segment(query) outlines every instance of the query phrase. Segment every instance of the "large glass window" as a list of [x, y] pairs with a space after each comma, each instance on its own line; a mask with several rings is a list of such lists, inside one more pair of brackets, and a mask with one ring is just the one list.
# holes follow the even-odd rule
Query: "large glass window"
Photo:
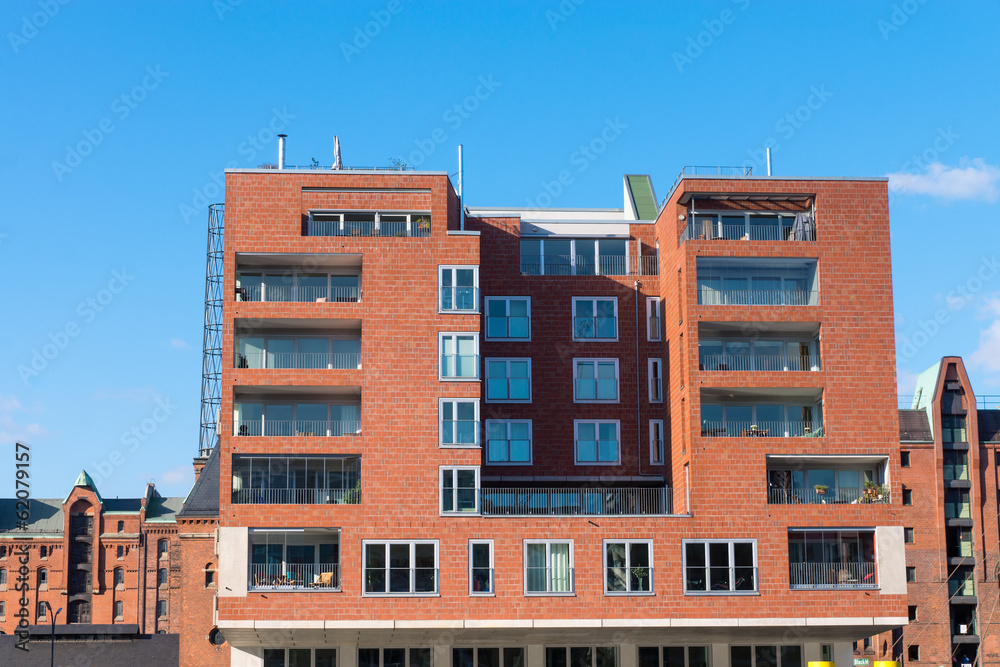
[[618, 359], [574, 359], [574, 401], [579, 402], [618, 402], [619, 396]]
[[292, 648], [290, 649], [263, 649], [263, 667], [336, 667], [336, 648], [315, 649], [301, 648]]
[[952, 443], [957, 442], [963, 443], [967, 442], [966, 417], [961, 415], [942, 415], [941, 421], [942, 425], [942, 442]]
[[280, 590], [312, 590], [323, 589], [334, 590], [340, 588], [339, 531], [333, 529], [269, 530], [250, 530], [250, 569], [248, 586], [252, 589], [273, 588]]
[[356, 504], [360, 502], [361, 482], [361, 459], [356, 456], [310, 456], [298, 457], [268, 456], [234, 456], [233, 461], [233, 504]]
[[455, 647], [452, 651], [452, 667], [525, 667], [525, 649], [521, 647], [479, 647], [473, 648]]
[[286, 269], [239, 271], [236, 275], [235, 301], [266, 302], [359, 302], [361, 297], [360, 277], [356, 275], [340, 275], [329, 273], [302, 273]]
[[237, 353], [234, 363], [236, 368], [266, 369], [357, 369], [361, 367], [360, 339], [347, 337], [305, 337], [251, 336], [241, 335], [236, 338]]
[[430, 594], [438, 593], [438, 541], [364, 541], [365, 580], [364, 585], [364, 594], [369, 595], [389, 594], [387, 595]]
[[615, 420], [575, 420], [576, 440], [576, 461], [579, 465], [583, 463], [594, 464], [617, 464], [619, 460], [619, 422]]
[[616, 667], [617, 663], [616, 646], [590, 646], [550, 647], [546, 646], [545, 651], [546, 660], [545, 667]]
[[772, 504], [832, 504], [855, 503], [889, 503], [889, 489], [883, 482], [886, 460], [846, 464], [833, 457], [798, 458], [794, 457], [781, 457], [777, 462], [768, 464], [768, 502]]
[[753, 592], [757, 590], [756, 568], [756, 542], [752, 540], [684, 540], [684, 593], [726, 594], [746, 592]]
[[531, 420], [486, 420], [487, 438], [487, 463], [494, 464], [530, 464], [532, 460], [532, 447]]
[[874, 530], [791, 530], [789, 534], [789, 553], [790, 585], [792, 589], [829, 588], [877, 588]]
[[307, 229], [307, 236], [399, 237], [430, 237], [431, 227], [431, 216], [429, 212], [406, 212], [354, 211], [350, 212], [334, 211], [311, 211]]
[[709, 667], [709, 646], [669, 646], [657, 647], [638, 647], [638, 667]]
[[639, 273], [641, 267], [630, 267], [630, 259], [628, 255], [628, 241], [624, 239], [579, 239], [555, 237], [551, 238], [522, 238], [520, 247], [521, 255], [521, 274], [526, 275], [628, 275], [632, 272]]
[[524, 545], [525, 593], [574, 593], [573, 580], [573, 543], [569, 541], [556, 541], [526, 540]]
[[530, 297], [485, 297], [486, 319], [486, 340], [530, 340], [531, 335], [530, 308]]
[[581, 340], [610, 341], [617, 340], [617, 298], [613, 297], [607, 298], [573, 297], [572, 301], [573, 309], [573, 334], [574, 340]]
[[440, 296], [439, 309], [444, 312], [479, 312], [478, 267], [472, 266], [458, 267], [439, 266]]
[[431, 667], [432, 657], [432, 648], [358, 648], [358, 667]]
[[440, 472], [441, 508], [442, 513], [479, 513], [479, 467], [441, 467]]
[[719, 258], [699, 258], [697, 262], [698, 305], [730, 305], [791, 306], [816, 305], [818, 293], [816, 289], [816, 260], [737, 259]]
[[821, 369], [818, 351], [818, 341], [799, 339], [770, 339], [706, 338], [699, 340], [699, 366], [701, 370], [714, 371], [817, 371]]
[[819, 437], [823, 435], [822, 409], [820, 404], [724, 404], [703, 402], [701, 406], [702, 436], [711, 437]]
[[507, 402], [529, 402], [531, 398], [531, 359], [487, 359], [485, 363], [486, 371], [486, 395], [487, 401]]
[[802, 667], [802, 646], [770, 646], [760, 645], [752, 646], [730, 645], [730, 663], [731, 667]]
[[652, 542], [648, 540], [641, 541], [606, 541], [604, 545], [605, 551], [605, 593], [649, 593], [653, 592]]
[[234, 404], [234, 435], [242, 436], [291, 437], [336, 437], [360, 433], [359, 405], [353, 404], [303, 402], [299, 403], [256, 403], [239, 401]]
[[478, 334], [472, 333], [440, 333], [439, 337], [440, 359], [440, 379], [445, 380], [479, 380], [479, 359]]
[[479, 430], [479, 399], [440, 399], [439, 404], [440, 428], [440, 445], [445, 446], [465, 446], [474, 447], [480, 445]]

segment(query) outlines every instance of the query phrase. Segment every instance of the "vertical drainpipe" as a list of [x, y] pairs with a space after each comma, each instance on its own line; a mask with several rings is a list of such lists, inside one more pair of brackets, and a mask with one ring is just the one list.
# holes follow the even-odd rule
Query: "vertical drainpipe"
[[463, 179], [463, 145], [459, 144], [458, 149], [458, 191], [460, 206], [460, 230], [464, 232], [464, 219], [465, 221], [464, 208]]
[[639, 311], [639, 289], [642, 284], [638, 281], [634, 281], [635, 299], [635, 352], [636, 360], [635, 364], [636, 372], [636, 413], [637, 435], [638, 475], [642, 476], [642, 448], [641, 407], [640, 359], [639, 342], [639, 326], [640, 322]]
[[140, 634], [146, 634], [145, 629], [146, 606], [143, 599], [146, 593], [146, 557], [144, 545], [144, 536], [142, 524], [142, 515], [140, 515], [139, 534], [139, 579], [137, 587], [137, 611], [139, 615], [138, 619]]

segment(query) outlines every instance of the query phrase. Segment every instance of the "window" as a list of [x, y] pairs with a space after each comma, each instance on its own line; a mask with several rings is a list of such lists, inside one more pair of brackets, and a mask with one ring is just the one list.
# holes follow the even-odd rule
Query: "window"
[[818, 403], [807, 403], [805, 398], [802, 402], [788, 404], [766, 403], [716, 403], [719, 399], [718, 392], [711, 395], [703, 395], [701, 407], [701, 436], [709, 437], [823, 437], [822, 405]]
[[478, 267], [473, 266], [459, 267], [441, 266], [439, 270], [440, 298], [439, 307], [441, 312], [478, 312], [479, 308], [478, 281]]
[[821, 644], [821, 661], [828, 662], [833, 662], [833, 644]]
[[812, 222], [812, 216], [806, 216], [804, 223], [800, 217], [799, 225], [795, 225], [797, 214], [793, 212], [779, 212], [772, 210], [755, 210], [751, 211], [729, 210], [714, 212], [695, 211], [692, 207], [689, 217], [690, 221], [683, 239], [782, 241], [815, 241], [815, 228]]
[[501, 402], [531, 402], [531, 360], [526, 358], [518, 359], [501, 359], [495, 358], [486, 360], [486, 400]]
[[664, 465], [664, 451], [663, 420], [649, 420], [649, 431], [650, 463], [654, 465]]
[[471, 540], [470, 544], [469, 569], [470, 575], [470, 595], [491, 595], [495, 594], [494, 580], [493, 540]]
[[359, 302], [361, 298], [360, 275], [346, 275], [350, 270], [344, 271], [344, 275], [336, 275], [325, 272], [302, 273], [288, 268], [282, 269], [258, 270], [250, 272], [238, 269], [236, 274], [235, 301], [264, 302]]
[[709, 371], [817, 371], [821, 369], [818, 337], [763, 338], [756, 331], [748, 330], [740, 337], [716, 337], [716, 332], [704, 331], [705, 335], [699, 337], [699, 369]]
[[208, 563], [205, 568], [205, 588], [216, 588], [216, 569], [214, 563]]
[[86, 601], [75, 601], [68, 604], [67, 623], [74, 624], [86, 624], [91, 622], [91, 604]]
[[647, 324], [647, 341], [657, 341], [661, 340], [661, 300], [657, 297], [647, 297], [646, 302]]
[[158, 619], [165, 619], [167, 616], [167, 600], [158, 600], [156, 604], [156, 611]]
[[616, 667], [616, 646], [574, 646], [572, 647], [545, 647], [545, 667]]
[[615, 420], [575, 420], [576, 464], [617, 464], [619, 460], [619, 422]]
[[158, 553], [160, 559], [166, 559], [169, 555], [168, 551], [169, 549], [168, 540], [164, 539], [158, 540]]
[[918, 645], [908, 645], [908, 659], [911, 661], [920, 661], [920, 651]]
[[685, 593], [727, 594], [756, 591], [756, 540], [717, 540], [695, 541], [683, 540], [684, 551]]
[[532, 430], [531, 420], [486, 420], [487, 438], [487, 464], [512, 464], [519, 465], [532, 464]]
[[114, 585], [116, 590], [124, 590], [125, 579], [124, 574], [124, 569], [120, 568], [116, 568], [114, 571]]
[[7, 569], [0, 569], [0, 590], [6, 591], [7, 587]]
[[123, 521], [118, 521], [117, 524], [117, 531], [118, 533], [122, 533], [124, 532], [125, 522]]
[[431, 648], [358, 648], [358, 656], [357, 667], [431, 667]]
[[125, 547], [122, 545], [120, 545], [116, 547], [116, 558], [121, 561], [124, 557], [125, 553]]
[[462, 513], [479, 514], [479, 466], [474, 467], [440, 467], [441, 512], [446, 514], [451, 513]]
[[246, 331], [236, 337], [236, 353], [234, 357], [234, 369], [283, 369], [356, 370], [362, 367], [360, 334], [342, 334], [326, 336], [260, 335], [251, 335]]
[[339, 437], [361, 433], [360, 404], [352, 403], [290, 402], [254, 403], [237, 400], [234, 404], [234, 435], [243, 436], [288, 437]]
[[905, 507], [913, 504], [912, 499], [912, 489], [903, 488], [902, 493], [902, 503]]
[[0, 559], [6, 559], [8, 554], [7, 546], [5, 545], [0, 545]]
[[914, 543], [914, 529], [911, 527], [904, 527], [904, 543]]
[[648, 385], [649, 401], [655, 403], [659, 403], [663, 401], [662, 379], [662, 360], [658, 358], [652, 358], [648, 360]]
[[[522, 275], [630, 275], [628, 248], [628, 238], [579, 239], [560, 237], [538, 238], [522, 237], [520, 244]], [[632, 273], [638, 273], [643, 267], [632, 266]], [[634, 265], [639, 260], [633, 260]]]
[[901, 463], [901, 467], [910, 467], [910, 451], [900, 451]]
[[647, 540], [644, 541], [604, 541], [605, 561], [605, 594], [633, 593], [653, 593], [652, 542]]
[[731, 667], [803, 667], [801, 646], [742, 646], [732, 645], [730, 649], [731, 657], [730, 663]]
[[398, 541], [365, 541], [363, 544], [365, 553], [364, 590], [365, 595], [384, 594], [400, 594], [405, 595], [434, 594], [438, 593], [438, 545], [437, 541], [406, 542]]
[[570, 594], [574, 593], [573, 546], [572, 541], [557, 541], [524, 540], [525, 594]]
[[168, 571], [164, 568], [160, 568], [157, 572], [157, 583], [158, 587], [163, 588], [167, 587], [168, 581]]
[[439, 402], [440, 434], [440, 442], [441, 446], [470, 447], [476, 447], [480, 446], [479, 429], [479, 399], [447, 399], [441, 398]]
[[878, 587], [875, 557], [875, 530], [839, 530], [833, 529], [813, 530], [791, 529], [789, 533], [789, 565], [790, 585], [791, 589], [874, 589]]
[[521, 647], [478, 647], [474, 648], [456, 647], [452, 649], [452, 667], [525, 667], [525, 649]]
[[941, 419], [942, 425], [942, 442], [949, 443], [960, 442], [967, 442], [966, 423], [966, 417], [961, 415], [942, 415]]
[[[332, 648], [319, 649], [297, 648], [289, 649], [263, 649], [263, 667], [336, 667], [336, 649]], [[224, 642], [220, 639], [219, 644]]]
[[402, 237], [429, 237], [431, 230], [431, 216], [429, 212], [336, 211], [310, 211], [307, 232], [307, 236]]
[[123, 620], [123, 601], [117, 600], [114, 604], [114, 620], [119, 621]]
[[917, 621], [917, 607], [914, 605], [908, 605], [908, 620], [911, 622]]
[[50, 548], [45, 545], [41, 545], [39, 551], [40, 559], [47, 559], [50, 552]]
[[92, 589], [91, 573], [83, 570], [72, 570], [69, 575], [69, 581], [68, 594], [73, 595], [85, 593], [90, 593]]
[[440, 364], [440, 380], [479, 380], [479, 368], [478, 333], [439, 333]]
[[574, 359], [574, 402], [619, 402], [618, 373], [618, 359]]
[[249, 529], [250, 569], [248, 576], [248, 587], [252, 590], [270, 589], [299, 591], [336, 590], [340, 588], [340, 535], [338, 529], [299, 529], [290, 531]]
[[638, 647], [638, 667], [709, 667], [709, 646], [665, 646], [663, 647]]
[[531, 339], [530, 297], [485, 297], [486, 321], [486, 340], [512, 340], [527, 341]]
[[775, 306], [795, 306], [818, 305], [818, 292], [816, 283], [817, 263], [816, 259], [790, 259], [699, 257], [696, 261], [698, 305]]
[[578, 340], [613, 341], [617, 340], [617, 298], [572, 297], [573, 311], [573, 339]]
[[5, 612], [6, 610], [5, 605], [5, 601], [0, 600], [0, 620], [5, 620], [5, 616], [6, 616]]
[[39, 622], [47, 622], [47, 611], [48, 603], [45, 601], [39, 601], [37, 604], [37, 614]]
[[233, 485], [232, 502], [238, 504], [359, 504], [361, 500], [361, 462], [359, 456], [303, 456], [299, 457], [269, 456], [238, 456], [233, 457]]
[[48, 590], [47, 579], [47, 569], [43, 568], [40, 568], [37, 573], [37, 591], [44, 591]]
[[906, 582], [916, 582], [916, 568], [913, 566], [906, 566]]

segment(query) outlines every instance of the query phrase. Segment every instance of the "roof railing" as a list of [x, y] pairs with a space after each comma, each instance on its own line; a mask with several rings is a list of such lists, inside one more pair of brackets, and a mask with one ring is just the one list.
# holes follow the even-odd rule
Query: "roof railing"
[[752, 176], [752, 166], [684, 166], [681, 171], [673, 183], [666, 196], [659, 204], [658, 211], [664, 207], [683, 178], [690, 176], [709, 176], [732, 177], [743, 177]]

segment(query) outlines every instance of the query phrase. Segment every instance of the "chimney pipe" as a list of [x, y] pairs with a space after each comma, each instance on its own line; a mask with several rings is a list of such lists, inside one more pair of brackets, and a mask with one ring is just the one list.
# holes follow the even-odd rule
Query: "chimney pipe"
[[279, 134], [278, 137], [279, 141], [278, 148], [278, 169], [281, 170], [285, 168], [285, 154], [286, 134]]
[[767, 176], [772, 176], [771, 157], [771, 149], [769, 146], [766, 150], [766, 170]]
[[464, 209], [463, 182], [463, 145], [459, 144], [458, 147], [458, 161], [459, 165], [458, 174], [458, 191], [460, 207], [460, 230], [464, 232], [464, 218], [465, 220]]

